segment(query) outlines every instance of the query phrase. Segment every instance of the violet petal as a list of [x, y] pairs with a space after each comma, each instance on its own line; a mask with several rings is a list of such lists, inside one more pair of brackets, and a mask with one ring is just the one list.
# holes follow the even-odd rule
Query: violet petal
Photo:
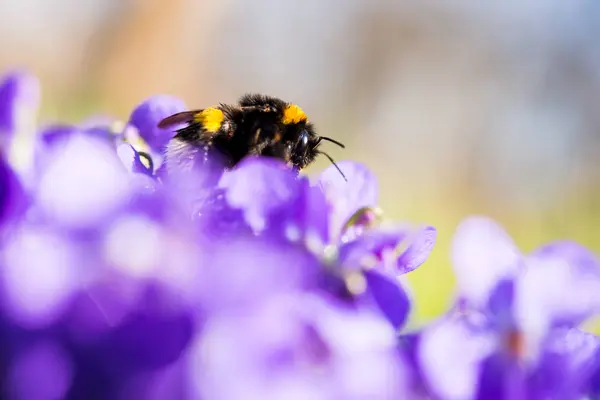
[[324, 191], [332, 209], [332, 213], [330, 219], [332, 234], [337, 236], [341, 233], [342, 227], [355, 212], [362, 207], [376, 207], [378, 204], [378, 185], [376, 177], [367, 167], [362, 164], [350, 161], [340, 161], [337, 166], [344, 172], [347, 182], [335, 167], [331, 166], [322, 173], [319, 178], [319, 182]]
[[24, 71], [16, 71], [5, 75], [0, 83], [0, 148], [4, 151], [10, 146], [13, 136], [23, 129], [32, 125], [35, 120], [40, 101], [41, 93], [40, 85], [37, 77]]
[[530, 324], [539, 319], [537, 323], [541, 323], [542, 314], [544, 316], [546, 325], [562, 325], [573, 327], [600, 312], [600, 274], [583, 264], [572, 263], [568, 258], [555, 253], [554, 255], [533, 256], [528, 258], [527, 267], [517, 281], [519, 303], [518, 308], [522, 314], [521, 319], [523, 324]]
[[227, 201], [232, 208], [243, 210], [246, 221], [255, 232], [263, 231], [268, 227], [269, 219], [276, 214], [293, 206], [299, 195], [302, 184], [291, 170], [285, 167], [283, 162], [274, 158], [260, 157], [249, 157], [240, 162], [237, 168], [225, 174], [220, 185], [225, 188]]
[[128, 198], [129, 178], [112, 146], [103, 141], [82, 134], [78, 134], [69, 139], [65, 146], [52, 152], [49, 158], [47, 168], [43, 171], [37, 190], [37, 206], [52, 220], [72, 226], [95, 224], [104, 219], [117, 208]]
[[399, 271], [402, 273], [406, 273], [414, 270], [424, 263], [429, 256], [435, 244], [437, 235], [437, 230], [431, 226], [426, 226], [426, 227], [412, 231], [407, 239], [408, 243], [408, 247], [407, 248], [398, 259], [397, 263]]
[[452, 261], [460, 295], [474, 307], [485, 307], [491, 291], [501, 279], [508, 278], [517, 273], [523, 262], [521, 254], [512, 240], [500, 225], [486, 217], [474, 216], [466, 219], [460, 224], [454, 235], [452, 245]]
[[[599, 382], [600, 374], [600, 337], [591, 333], [578, 329], [554, 329], [547, 340], [538, 369], [530, 384], [537, 386], [538, 391], [545, 390], [547, 395], [558, 394], [560, 389], [564, 398], [576, 398], [583, 393], [589, 395], [593, 398], [600, 394], [600, 382], [594, 388], [594, 382]], [[552, 388], [553, 392], [546, 392]]]
[[396, 330], [400, 329], [406, 321], [409, 315], [411, 308], [411, 300], [399, 281], [394, 276], [385, 275], [380, 272], [373, 270], [365, 271], [365, 277], [367, 281], [367, 289], [384, 315]]
[[351, 269], [364, 267], [369, 268], [373, 267], [384, 270], [392, 274], [401, 275], [409, 272], [415, 269], [423, 263], [429, 255], [435, 242], [436, 231], [433, 227], [415, 228], [405, 225], [371, 228], [354, 240], [341, 245], [339, 251], [340, 262], [346, 267]]
[[149, 167], [148, 167], [142, 163], [140, 155], [131, 145], [127, 143], [123, 143], [117, 147], [117, 154], [121, 160], [123, 164], [128, 171], [132, 173], [140, 173], [148, 175], [152, 175], [152, 172]]
[[475, 399], [481, 363], [494, 351], [494, 337], [483, 332], [474, 331], [461, 321], [444, 318], [435, 322], [432, 326], [428, 327], [421, 335], [417, 357], [418, 361], [427, 384], [435, 395], [447, 400], [464, 400]]
[[129, 123], [137, 129], [140, 135], [146, 142], [154, 152], [162, 153], [169, 140], [175, 135], [175, 127], [163, 129], [157, 127], [158, 123], [163, 119], [178, 112], [185, 111], [187, 108], [184, 102], [180, 99], [176, 97], [168, 95], [154, 95], [145, 100], [136, 107], [130, 116]]

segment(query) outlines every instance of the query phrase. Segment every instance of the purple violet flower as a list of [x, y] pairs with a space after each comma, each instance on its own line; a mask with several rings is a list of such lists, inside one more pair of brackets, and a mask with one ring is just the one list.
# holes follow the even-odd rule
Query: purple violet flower
[[35, 205], [45, 216], [63, 224], [76, 225], [95, 224], [102, 220], [122, 203], [129, 195], [128, 189], [129, 181], [127, 174], [113, 147], [104, 141], [82, 134], [71, 135], [64, 145], [49, 154], [48, 164], [41, 175], [35, 194], [36, 198]]
[[[231, 210], [239, 210], [250, 230], [256, 234], [262, 234], [266, 232], [303, 245], [326, 263], [333, 263], [339, 271], [333, 273], [342, 275], [350, 291], [359, 294], [366, 292], [382, 310], [396, 328], [400, 328], [407, 318], [410, 309], [409, 298], [398, 278], [401, 274], [411, 271], [425, 261], [435, 242], [435, 229], [431, 227], [419, 230], [405, 225], [388, 230], [364, 225], [353, 230], [354, 236], [350, 238], [336, 221], [341, 221], [347, 228], [357, 228], [360, 223], [373, 221], [351, 221], [352, 217], [364, 207], [375, 204], [376, 183], [368, 178], [372, 175], [364, 166], [348, 162], [339, 163], [341, 168], [348, 167], [346, 172], [347, 182], [337, 176], [331, 176], [331, 170], [325, 171], [319, 185], [311, 185], [306, 177], [298, 177], [279, 160], [262, 157], [248, 157], [232, 170], [224, 173], [219, 186], [224, 190], [226, 214], [231, 215]], [[362, 185], [369, 185], [369, 200], [360, 196]], [[333, 247], [339, 255], [331, 257], [327, 255]], [[344, 201], [340, 200], [341, 208], [332, 199], [345, 197]]]
[[[553, 387], [547, 383], [557, 381], [559, 382], [568, 378], [570, 391], [564, 392], [564, 398], [577, 398], [577, 396], [586, 395], [595, 398], [600, 395], [600, 337], [576, 328], [559, 328], [553, 330], [547, 340], [542, 353], [540, 366], [534, 382], [539, 387]], [[548, 393], [549, 397], [554, 393]]]
[[319, 184], [323, 189], [330, 212], [329, 224], [330, 244], [337, 248], [338, 261], [347, 271], [363, 271], [367, 282], [367, 291], [373, 298], [393, 326], [398, 329], [404, 324], [410, 311], [410, 298], [406, 291], [406, 283], [402, 283], [399, 279], [402, 275], [419, 267], [428, 257], [434, 246], [437, 232], [432, 226], [419, 227], [406, 224], [379, 224], [377, 207], [378, 185], [375, 177], [364, 165], [344, 160], [338, 164], [347, 179], [347, 183], [334, 168], [330, 167], [320, 175]]
[[52, 398], [64, 398], [70, 389], [74, 375], [74, 364], [68, 352], [58, 343], [47, 340], [25, 346], [15, 359], [7, 375], [5, 390], [9, 398], [43, 399]]
[[29, 198], [18, 176], [4, 158], [0, 156], [0, 226], [7, 229], [14, 228], [14, 224], [18, 222], [23, 216], [27, 209]]
[[149, 146], [152, 152], [162, 154], [169, 140], [174, 136], [175, 132], [173, 128], [165, 129], [161, 129], [157, 127], [158, 123], [163, 119], [175, 113], [187, 110], [186, 104], [180, 99], [176, 97], [168, 95], [154, 95], [137, 105], [130, 116], [128, 124], [136, 128], [139, 134]]
[[273, 298], [257, 307], [253, 312], [229, 313], [217, 316], [206, 325], [204, 333], [194, 345], [192, 352], [194, 383], [197, 391], [202, 398], [236, 399], [241, 398], [272, 399], [299, 398], [324, 399], [405, 398], [402, 361], [396, 356], [394, 330], [381, 319], [367, 310], [349, 309], [328, 299], [310, 294], [301, 295], [290, 293]]
[[[260, 233], [275, 224], [280, 224], [279, 220], [285, 220], [288, 214], [294, 213], [294, 208], [303, 206], [296, 201], [303, 199], [302, 193], [304, 188], [303, 181], [298, 179], [292, 171], [286, 167], [283, 162], [274, 158], [258, 157], [248, 157], [242, 161], [236, 169], [224, 174], [219, 187], [225, 188], [225, 198], [230, 207], [242, 210], [246, 222], [253, 232]], [[314, 210], [317, 214], [320, 210]]]
[[26, 135], [32, 134], [31, 130], [35, 125], [40, 101], [41, 93], [39, 82], [35, 76], [25, 71], [15, 71], [5, 75], [0, 83], [0, 148], [4, 154], [9, 150], [15, 135], [21, 134]]
[[413, 303], [404, 275], [423, 264], [434, 247], [437, 232], [433, 227], [383, 221], [378, 205], [378, 180], [364, 165], [348, 161], [339, 163], [347, 181], [331, 166], [313, 181], [272, 158], [249, 157], [227, 172], [216, 154], [195, 162], [193, 149], [167, 170], [162, 153], [174, 130], [157, 129], [158, 120], [186, 108], [183, 102], [171, 96], [153, 96], [138, 105], [123, 128], [111, 118], [89, 120], [77, 125], [58, 124], [36, 129], [31, 176], [5, 152], [13, 140], [23, 140], [29, 128], [34, 129], [40, 89], [34, 76], [13, 72], [0, 83], [0, 154], [0, 277], [0, 370], [4, 393], [11, 398], [202, 399], [434, 399], [438, 400], [489, 399], [590, 399], [600, 396], [600, 338], [577, 327], [600, 311], [600, 266], [597, 257], [578, 243], [563, 240], [549, 243], [528, 254], [522, 254], [500, 225], [484, 217], [469, 218], [456, 229], [452, 253], [458, 291], [457, 305], [424, 328], [401, 334]]
[[[572, 327], [598, 312], [600, 301], [600, 264], [587, 249], [571, 242], [556, 242], [543, 247], [529, 256], [522, 256], [503, 229], [490, 219], [482, 217], [472, 217], [462, 223], [455, 234], [453, 258], [462, 306], [457, 310], [458, 318], [445, 317], [423, 332], [420, 345], [419, 360], [429, 385], [436, 394], [447, 399], [544, 398], [550, 393], [568, 398], [582, 388], [573, 369], [565, 368], [568, 360], [560, 357], [544, 358], [548, 338], [561, 326]], [[541, 378], [546, 370], [555, 370], [561, 368], [561, 380]], [[441, 372], [451, 364], [453, 373]]]

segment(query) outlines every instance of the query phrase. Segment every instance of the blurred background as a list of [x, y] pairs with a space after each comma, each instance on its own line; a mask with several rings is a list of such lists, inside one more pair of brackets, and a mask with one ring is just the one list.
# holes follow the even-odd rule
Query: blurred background
[[[44, 88], [41, 122], [81, 120], [95, 113], [127, 118], [133, 107], [151, 94], [166, 93], [182, 97], [190, 107], [203, 107], [220, 102], [232, 102], [245, 92], [258, 91], [300, 104], [322, 133], [348, 144], [345, 151], [332, 146], [331, 153], [336, 159], [353, 159], [367, 164], [380, 178], [382, 207], [391, 219], [436, 225], [440, 235], [430, 261], [408, 276], [416, 288], [418, 320], [428, 319], [444, 311], [453, 295], [449, 256], [450, 239], [458, 222], [470, 213], [485, 213], [500, 221], [525, 251], [548, 240], [571, 237], [600, 252], [600, 111], [600, 3], [593, 0], [523, 0], [519, 2], [351, 0], [11, 0], [0, 2], [0, 70], [24, 67], [38, 75]], [[308, 172], [317, 173], [328, 165], [321, 159]]]

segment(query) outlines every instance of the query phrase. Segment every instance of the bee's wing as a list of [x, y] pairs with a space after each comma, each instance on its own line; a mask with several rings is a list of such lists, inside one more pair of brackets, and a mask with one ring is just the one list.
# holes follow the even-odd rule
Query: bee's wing
[[199, 109], [197, 110], [192, 110], [180, 112], [167, 117], [160, 121], [157, 126], [162, 129], [168, 128], [173, 126], [178, 125], [185, 123], [188, 123], [194, 120], [195, 115], [203, 110]]

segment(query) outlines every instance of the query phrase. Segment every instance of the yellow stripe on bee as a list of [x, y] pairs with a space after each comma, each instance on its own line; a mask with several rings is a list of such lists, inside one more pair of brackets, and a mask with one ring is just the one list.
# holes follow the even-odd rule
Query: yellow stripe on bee
[[224, 117], [223, 111], [217, 108], [211, 107], [212, 108], [207, 108], [198, 113], [194, 117], [194, 121], [200, 123], [206, 131], [214, 133], [220, 130]]
[[283, 114], [283, 121], [282, 119], [283, 124], [296, 124], [302, 122], [307, 122], [307, 117], [303, 111], [299, 106], [292, 104], [285, 106]]

